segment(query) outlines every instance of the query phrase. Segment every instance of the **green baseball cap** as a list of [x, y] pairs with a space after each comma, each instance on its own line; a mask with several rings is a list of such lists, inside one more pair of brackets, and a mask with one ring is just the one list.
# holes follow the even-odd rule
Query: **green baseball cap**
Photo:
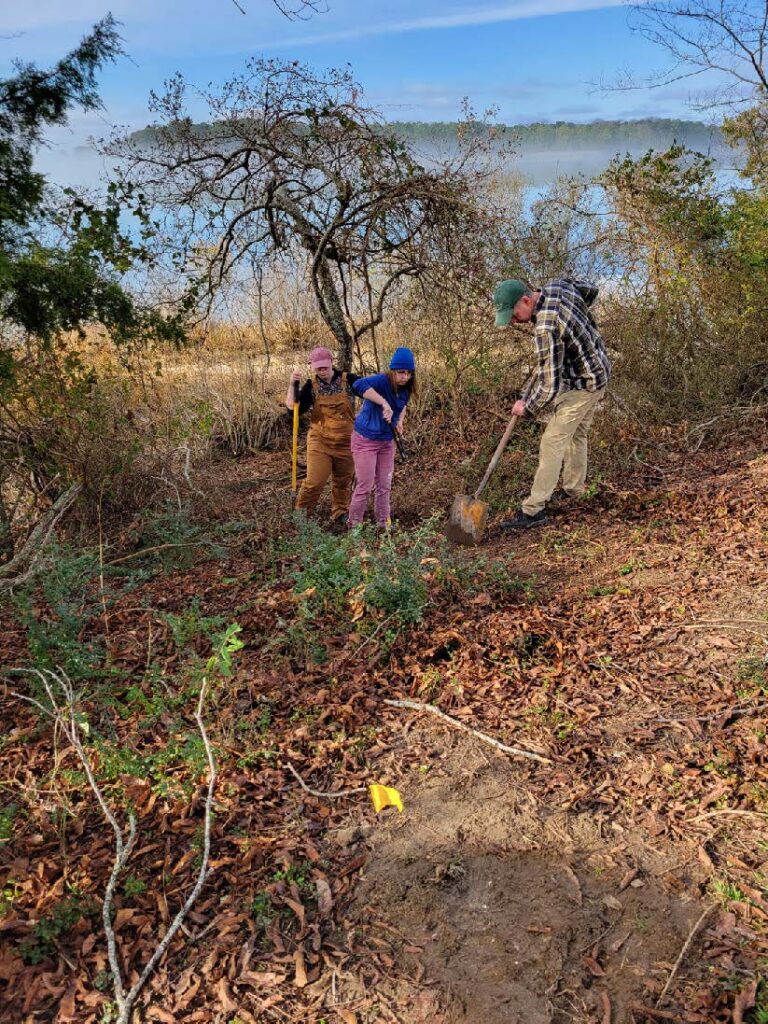
[[496, 312], [495, 327], [506, 327], [512, 318], [514, 307], [520, 299], [530, 289], [519, 279], [509, 279], [498, 284], [494, 292], [493, 300]]

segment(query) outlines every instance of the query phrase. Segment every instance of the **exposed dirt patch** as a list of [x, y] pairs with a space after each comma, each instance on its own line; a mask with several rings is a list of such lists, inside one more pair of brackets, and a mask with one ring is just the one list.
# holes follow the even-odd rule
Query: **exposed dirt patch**
[[[358, 913], [368, 918], [372, 912], [402, 937], [401, 956], [416, 961], [444, 995], [446, 1020], [454, 1024], [560, 1023], [608, 1018], [616, 1024], [631, 1020], [629, 1006], [646, 1002], [659, 992], [703, 906], [697, 898], [695, 853], [683, 843], [666, 847], [663, 856], [599, 814], [559, 814], [544, 819], [532, 796], [515, 782], [515, 771], [498, 758], [486, 759], [474, 746], [463, 744], [444, 756], [439, 769], [461, 783], [427, 777], [407, 793], [404, 816], [390, 817], [369, 835], [370, 855], [358, 901]], [[419, 1015], [401, 1019], [418, 1022]]]

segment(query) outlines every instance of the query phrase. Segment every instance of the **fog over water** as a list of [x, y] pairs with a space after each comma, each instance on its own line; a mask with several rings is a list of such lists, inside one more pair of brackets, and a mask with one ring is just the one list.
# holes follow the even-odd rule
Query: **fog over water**
[[[633, 141], [623, 148], [613, 145], [604, 147], [586, 148], [583, 144], [572, 148], [526, 148], [524, 144], [509, 161], [509, 170], [520, 175], [528, 186], [540, 188], [554, 181], [558, 176], [579, 174], [590, 178], [604, 170], [616, 155], [640, 156], [649, 148], [647, 144], [639, 144]], [[57, 145], [41, 148], [36, 159], [36, 168], [44, 173], [52, 184], [97, 190], [108, 177], [115, 160], [100, 154], [92, 146], [80, 145], [72, 147]], [[714, 160], [718, 176], [733, 174], [735, 161], [733, 151], [715, 143], [708, 151]], [[416, 144], [414, 148], [419, 158], [428, 161], [432, 147]], [[654, 145], [660, 150], [667, 147], [672, 139], [660, 138]], [[440, 146], [440, 151], [445, 155], [445, 149]]]

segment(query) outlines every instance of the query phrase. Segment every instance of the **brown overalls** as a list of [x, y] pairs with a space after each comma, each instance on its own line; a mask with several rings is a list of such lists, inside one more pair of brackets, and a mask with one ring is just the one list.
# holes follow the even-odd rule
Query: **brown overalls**
[[341, 377], [341, 391], [335, 394], [323, 395], [316, 390], [310, 417], [310, 427], [307, 440], [307, 475], [301, 486], [295, 508], [302, 508], [309, 516], [315, 508], [329, 476], [331, 477], [331, 515], [334, 519], [348, 513], [351, 495], [354, 466], [350, 445], [354, 416], [352, 405], [347, 386], [347, 375], [345, 371]]

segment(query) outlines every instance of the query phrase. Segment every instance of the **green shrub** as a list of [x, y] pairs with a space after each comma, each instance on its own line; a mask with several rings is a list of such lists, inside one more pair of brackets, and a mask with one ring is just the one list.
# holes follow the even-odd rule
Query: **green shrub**
[[349, 592], [362, 581], [361, 547], [361, 536], [351, 533], [338, 536], [325, 532], [315, 520], [308, 519], [300, 512], [295, 514], [299, 563], [293, 575], [296, 593], [301, 594], [309, 593], [314, 604], [341, 604]]
[[77, 552], [62, 545], [53, 545], [46, 554], [45, 570], [33, 581], [18, 589], [11, 597], [18, 619], [24, 628], [32, 665], [38, 669], [53, 669], [60, 667], [73, 682], [94, 678], [102, 672], [105, 654], [103, 643], [97, 639], [82, 640], [82, 633], [101, 608], [100, 596], [93, 582], [98, 575], [98, 559], [92, 551]]

